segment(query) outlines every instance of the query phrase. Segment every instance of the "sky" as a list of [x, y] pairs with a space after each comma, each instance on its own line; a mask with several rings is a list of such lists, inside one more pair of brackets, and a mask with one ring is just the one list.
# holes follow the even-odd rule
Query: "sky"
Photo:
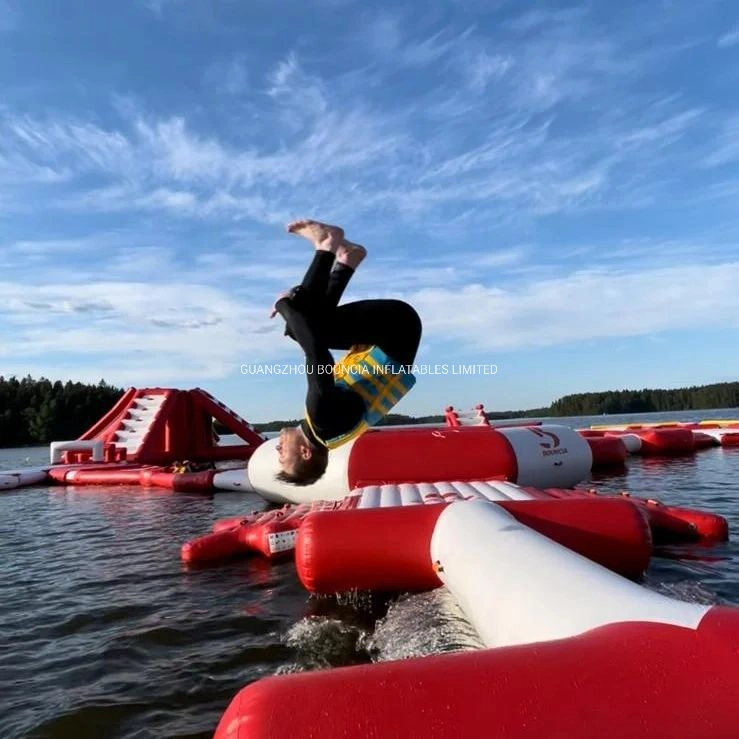
[[299, 282], [312, 254], [310, 244], [285, 232], [285, 223], [301, 216], [338, 224], [368, 251], [343, 300], [393, 296], [412, 303], [424, 323], [416, 386], [395, 410], [418, 416], [482, 402], [489, 411], [541, 407], [568, 393], [628, 388], [683, 386], [739, 380], [739, 9], [735, 2], [680, 0], [571, 3], [468, 0], [362, 3], [357, 0], [68, 0], [0, 1], [0, 374], [150, 387], [204, 387], [253, 422], [300, 417], [306, 386], [299, 346], [284, 335], [282, 318], [268, 319], [275, 296]]

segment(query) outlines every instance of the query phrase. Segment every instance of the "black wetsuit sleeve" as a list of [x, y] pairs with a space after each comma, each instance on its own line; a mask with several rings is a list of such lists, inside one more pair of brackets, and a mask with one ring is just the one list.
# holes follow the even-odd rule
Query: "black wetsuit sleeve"
[[335, 362], [326, 342], [325, 333], [320, 327], [323, 323], [320, 313], [313, 310], [309, 300], [299, 288], [294, 288], [289, 297], [280, 299], [274, 306], [285, 320], [292, 336], [301, 347], [305, 355], [305, 372], [307, 381], [306, 410], [319, 437], [327, 439], [346, 432], [353, 428], [364, 414], [364, 404], [356, 393], [337, 387], [331, 369]]

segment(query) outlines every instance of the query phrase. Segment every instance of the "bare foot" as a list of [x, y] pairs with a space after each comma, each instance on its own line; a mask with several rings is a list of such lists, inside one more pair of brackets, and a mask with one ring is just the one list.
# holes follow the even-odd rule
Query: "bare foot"
[[316, 221], [306, 219], [292, 222], [287, 227], [287, 231], [302, 236], [310, 241], [317, 250], [329, 251], [335, 253], [337, 249], [342, 243], [344, 236], [344, 232], [342, 228], [326, 224]]
[[343, 240], [336, 252], [336, 262], [343, 264], [355, 270], [367, 255], [367, 250], [362, 245], [356, 244], [347, 240]]

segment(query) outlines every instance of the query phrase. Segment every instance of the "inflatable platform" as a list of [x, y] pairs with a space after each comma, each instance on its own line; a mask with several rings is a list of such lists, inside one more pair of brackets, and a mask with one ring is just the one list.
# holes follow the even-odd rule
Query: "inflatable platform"
[[[734, 708], [739, 682], [739, 608], [688, 603], [650, 591], [539, 532], [504, 507], [489, 500], [471, 500], [437, 506], [432, 518], [413, 527], [414, 541], [398, 538], [394, 546], [383, 548], [382, 570], [412, 572], [448, 589], [487, 648], [481, 650], [264, 678], [246, 687], [233, 698], [216, 728], [215, 739], [276, 739], [302, 737], [357, 739], [374, 736], [390, 739], [418, 736], [435, 739], [484, 736], [496, 739], [584, 739], [597, 736], [686, 739], [702, 736], [728, 739], [739, 734], [739, 719]], [[317, 559], [346, 585], [362, 586], [380, 547], [368, 549], [371, 560], [343, 567], [348, 541], [368, 525], [366, 520], [348, 521], [348, 517], [379, 515], [384, 511], [359, 508], [342, 512], [346, 534], [339, 539], [324, 539], [324, 553], [306, 555], [306, 562]], [[298, 538], [298, 550], [308, 553], [317, 529], [310, 525], [312, 519], [338, 522], [338, 514], [310, 513]], [[415, 506], [413, 516], [429, 513], [433, 507]]]

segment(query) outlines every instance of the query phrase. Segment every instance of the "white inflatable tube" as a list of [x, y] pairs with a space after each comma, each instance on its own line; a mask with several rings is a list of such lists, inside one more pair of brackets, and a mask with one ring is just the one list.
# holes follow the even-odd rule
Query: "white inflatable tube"
[[620, 434], [619, 436], [629, 454], [637, 454], [640, 452], [642, 445], [642, 438], [636, 434], [630, 433]]
[[11, 475], [2, 473], [4, 474], [0, 474], [0, 490], [14, 489], [14, 488], [18, 487], [18, 479]]
[[[546, 487], [571, 487], [589, 477], [592, 466], [592, 453], [589, 443], [572, 429], [564, 426], [545, 425], [538, 427], [516, 427], [497, 429], [467, 429], [449, 428], [408, 430], [403, 432], [394, 428], [374, 429], [330, 452], [327, 470], [317, 482], [302, 487], [276, 479], [279, 472], [278, 437], [267, 440], [258, 446], [249, 460], [249, 478], [254, 490], [268, 500], [280, 503], [307, 503], [315, 500], [334, 501], [344, 499], [354, 487], [411, 481], [472, 479], [470, 459], [479, 466], [481, 479], [497, 476], [512, 480], [521, 486]], [[471, 483], [453, 483], [467, 488], [467, 495], [459, 489], [461, 497], [500, 499], [521, 498], [520, 494], [501, 488], [475, 491]], [[398, 506], [404, 498], [402, 488], [383, 491], [386, 501], [395, 500]], [[459, 497], [447, 489], [452, 498]]]
[[0, 490], [15, 489], [15, 488], [31, 486], [48, 481], [47, 468], [27, 468], [29, 469], [13, 470], [0, 472]]
[[249, 479], [254, 490], [267, 500], [278, 503], [308, 503], [315, 500], [333, 501], [342, 499], [350, 493], [348, 475], [348, 461], [354, 441], [345, 444], [330, 452], [328, 466], [322, 478], [312, 485], [298, 486], [277, 480], [275, 476], [279, 471], [277, 445], [280, 439], [276, 437], [264, 442], [257, 447], [248, 462]]
[[255, 491], [249, 479], [248, 470], [245, 468], [220, 471], [215, 474], [213, 480], [213, 486], [217, 489], [230, 491], [254, 493]]
[[514, 484], [501, 481], [445, 481], [433, 483], [408, 483], [381, 485], [372, 485], [355, 489], [350, 495], [358, 497], [357, 508], [363, 509], [423, 504], [450, 503], [460, 501], [496, 501], [529, 500], [533, 498], [531, 494]]
[[518, 475], [516, 481], [517, 485], [537, 487], [571, 487], [585, 479], [589, 476], [593, 461], [591, 448], [587, 441], [570, 427], [544, 425], [540, 427], [518, 427], [496, 429], [499, 433], [506, 437], [512, 448], [518, 464]]
[[71, 440], [69, 441], [56, 441], [51, 443], [50, 448], [50, 460], [51, 464], [57, 464], [61, 462], [63, 452], [70, 451], [91, 451], [92, 462], [104, 462], [104, 443], [100, 440]]
[[[529, 500], [533, 498], [531, 494], [520, 488], [518, 485], [504, 481], [491, 481], [486, 483], [472, 483], [475, 485], [480, 486], [485, 485], [498, 491], [511, 500]], [[491, 500], [494, 498], [488, 496]]]
[[695, 628], [710, 606], [677, 601], [650, 591], [619, 576], [524, 526], [506, 511], [491, 503], [472, 501], [453, 503], [441, 513], [432, 538], [430, 550], [432, 560], [438, 568], [438, 574], [478, 632], [487, 648], [539, 642], [573, 636], [610, 623], [629, 621], [653, 621]]

